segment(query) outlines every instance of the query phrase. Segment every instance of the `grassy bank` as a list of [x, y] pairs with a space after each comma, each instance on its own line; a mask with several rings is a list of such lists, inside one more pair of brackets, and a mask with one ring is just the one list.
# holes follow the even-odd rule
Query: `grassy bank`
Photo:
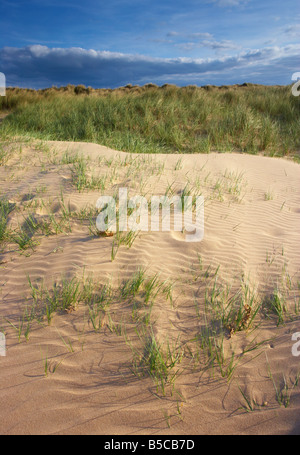
[[300, 118], [300, 106], [299, 99], [293, 96], [289, 87], [258, 86], [249, 84], [241, 86], [219, 87], [206, 86], [201, 88], [192, 86], [181, 88], [169, 85], [158, 87], [151, 84], [143, 87], [135, 87], [129, 86], [114, 90], [101, 90], [87, 89], [82, 86], [70, 86], [58, 89], [37, 90], [7, 89], [7, 97], [0, 97], [0, 108], [2, 113], [9, 112], [0, 126], [1, 136], [27, 135], [41, 139], [96, 142], [120, 150], [131, 152], [154, 153], [162, 152], [197, 153], [207, 153], [211, 151], [238, 151], [280, 156], [293, 155], [300, 149], [299, 124]]

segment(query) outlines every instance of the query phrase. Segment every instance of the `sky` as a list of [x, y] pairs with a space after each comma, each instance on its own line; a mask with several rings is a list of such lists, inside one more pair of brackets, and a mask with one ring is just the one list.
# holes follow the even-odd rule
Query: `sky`
[[278, 84], [283, 85], [290, 84], [293, 73], [300, 71], [300, 0], [138, 0], [0, 0], [0, 72], [5, 74], [7, 86], [34, 88], [82, 84], [96, 88], [114, 88], [128, 84], [141, 85], [148, 83], [186, 85], [222, 85], [249, 82], [269, 85]]

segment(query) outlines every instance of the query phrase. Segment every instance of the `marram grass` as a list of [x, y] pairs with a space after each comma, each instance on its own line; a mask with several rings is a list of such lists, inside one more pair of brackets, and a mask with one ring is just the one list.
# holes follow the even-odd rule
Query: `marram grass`
[[1, 122], [0, 133], [3, 137], [19, 135], [25, 135], [42, 139], [69, 141], [82, 141], [93, 142], [133, 153], [208, 153], [212, 151], [240, 151], [250, 153], [263, 153], [273, 156], [295, 155], [300, 149], [299, 125], [300, 117], [300, 100], [292, 95], [290, 86], [262, 86], [247, 84], [243, 86], [208, 87], [204, 88], [192, 86], [179, 88], [175, 86], [151, 87], [131, 87], [112, 90], [95, 90], [91, 89], [79, 90], [72, 86], [37, 91], [21, 89], [7, 89], [7, 97], [0, 97], [0, 111], [11, 113]]

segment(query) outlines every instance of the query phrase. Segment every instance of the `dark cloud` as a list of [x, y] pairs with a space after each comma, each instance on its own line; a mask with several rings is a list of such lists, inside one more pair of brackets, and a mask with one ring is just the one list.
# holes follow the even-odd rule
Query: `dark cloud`
[[225, 83], [239, 83], [242, 77], [244, 81], [271, 84], [284, 84], [289, 83], [292, 73], [298, 70], [296, 64], [300, 49], [300, 45], [290, 45], [283, 48], [271, 47], [241, 53], [234, 56], [209, 59], [176, 58], [170, 59], [155, 58], [139, 55], [133, 55], [75, 48], [50, 48], [39, 45], [34, 45], [21, 48], [15, 48], [7, 47], [0, 49], [0, 69], [6, 76], [8, 86], [14, 86], [40, 88], [47, 87], [54, 85], [81, 84], [94, 87], [116, 87], [129, 83], [142, 85], [147, 82], [155, 82], [161, 84], [168, 82], [183, 85], [191, 83], [202, 84], [214, 83], [218, 85]]

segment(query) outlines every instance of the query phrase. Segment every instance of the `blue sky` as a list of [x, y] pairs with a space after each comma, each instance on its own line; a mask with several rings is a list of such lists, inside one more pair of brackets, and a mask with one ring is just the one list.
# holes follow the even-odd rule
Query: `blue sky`
[[212, 84], [218, 85], [248, 82], [267, 84], [290, 84], [292, 73], [300, 71], [300, 9], [298, 0], [206, 0], [202, 1], [190, 0], [141, 0], [137, 1], [117, 0], [104, 1], [94, 0], [0, 0], [0, 71], [6, 75], [8, 86], [40, 88], [55, 85], [60, 86], [70, 83], [96, 87], [116, 87], [129, 83], [141, 85], [150, 82], [159, 84], [172, 83], [179, 85], [195, 84], [199, 85]]

